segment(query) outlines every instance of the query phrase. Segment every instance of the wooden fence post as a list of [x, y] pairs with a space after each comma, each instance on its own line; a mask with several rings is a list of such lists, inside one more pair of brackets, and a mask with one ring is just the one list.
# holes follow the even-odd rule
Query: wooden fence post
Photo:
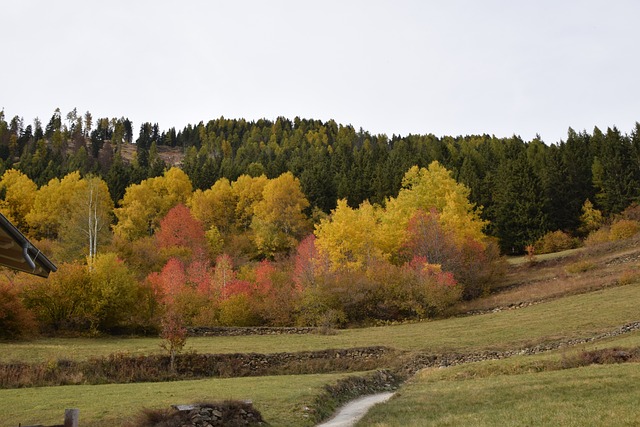
[[79, 409], [66, 409], [65, 412], [64, 427], [79, 427]]

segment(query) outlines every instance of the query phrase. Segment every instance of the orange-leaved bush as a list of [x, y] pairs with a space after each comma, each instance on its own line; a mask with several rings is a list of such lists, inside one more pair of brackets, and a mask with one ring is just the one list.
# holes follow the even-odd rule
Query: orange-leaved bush
[[[327, 270], [315, 277], [315, 285], [302, 289], [299, 323], [320, 326], [338, 326], [370, 324], [380, 321], [394, 321], [408, 319], [418, 319], [436, 316], [461, 298], [462, 289], [451, 272], [443, 272], [439, 266], [429, 264], [424, 257], [416, 257], [411, 261], [400, 266], [385, 260], [378, 260], [370, 264], [364, 272], [349, 269]], [[327, 325], [327, 313], [331, 313], [331, 324]]]
[[37, 325], [33, 315], [24, 305], [16, 290], [11, 283], [0, 283], [0, 339], [8, 339], [12, 340], [25, 338], [31, 336], [37, 329]]
[[294, 256], [294, 270], [292, 274], [292, 279], [298, 288], [302, 289], [309, 286], [312, 286], [315, 281], [315, 277], [319, 270], [319, 254], [315, 244], [316, 236], [312, 234], [305, 238], [299, 243]]
[[148, 282], [152, 285], [157, 298], [165, 303], [170, 304], [173, 300], [184, 288], [186, 284], [186, 277], [184, 264], [178, 258], [171, 258], [165, 265], [160, 272], [152, 272], [147, 278]]
[[577, 247], [579, 241], [568, 234], [558, 229], [557, 231], [549, 232], [540, 238], [535, 244], [535, 252], [539, 254], [553, 253], [570, 249]]
[[299, 303], [300, 293], [300, 289], [291, 278], [289, 270], [284, 263], [277, 264], [265, 260], [258, 264], [255, 269], [255, 284], [254, 301], [257, 313], [265, 323], [274, 326], [285, 326], [293, 323], [294, 313]]
[[159, 248], [167, 250], [183, 248], [188, 250], [185, 259], [191, 259], [202, 260], [206, 257], [207, 251], [207, 242], [202, 224], [192, 215], [190, 210], [184, 204], [179, 204], [171, 208], [160, 222], [159, 228], [155, 235], [158, 243]]
[[620, 240], [632, 237], [640, 231], [640, 224], [638, 221], [626, 219], [621, 219], [614, 222], [611, 226], [609, 234], [611, 241]]

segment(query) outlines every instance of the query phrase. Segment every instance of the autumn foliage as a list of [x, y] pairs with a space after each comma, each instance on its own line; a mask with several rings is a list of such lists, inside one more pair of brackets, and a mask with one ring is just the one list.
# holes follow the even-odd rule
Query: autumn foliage
[[[298, 179], [289, 171], [275, 178], [240, 176], [236, 181], [218, 180], [209, 189], [193, 191], [187, 175], [175, 168], [127, 188], [118, 208], [109, 253], [102, 249], [90, 266], [73, 257], [60, 264], [59, 272], [46, 281], [38, 280], [21, 287], [21, 294], [4, 292], [6, 305], [20, 303], [26, 316], [21, 323], [28, 324], [30, 315], [45, 329], [100, 333], [131, 329], [147, 331], [164, 330], [170, 351], [174, 327], [229, 325], [309, 325], [333, 327], [439, 316], [460, 298], [476, 296], [487, 290], [500, 271], [497, 246], [484, 236], [477, 208], [468, 201], [468, 189], [454, 181], [449, 172], [436, 162], [425, 168], [412, 168], [406, 174], [401, 192], [382, 206], [365, 201], [355, 208], [340, 199], [330, 215], [316, 215], [315, 231], [311, 226], [307, 201]], [[48, 203], [47, 195], [79, 193], [89, 185], [87, 179], [73, 173], [62, 180], [52, 180], [28, 200], [18, 196], [22, 187], [30, 188], [21, 174], [6, 175], [6, 191], [13, 193], [6, 203], [13, 203], [15, 213], [30, 205], [32, 214], [27, 217], [36, 235], [58, 241], [65, 231], [62, 220], [47, 227], [46, 215], [74, 217], [78, 203]], [[109, 211], [107, 203], [99, 209]]]
[[137, 281], [126, 265], [113, 253], [98, 255], [92, 269], [80, 263], [64, 263], [58, 266], [58, 271], [48, 279], [39, 278], [31, 280], [23, 288], [23, 295], [26, 306], [30, 308], [44, 327], [59, 330], [88, 331], [92, 333], [99, 333], [117, 330], [134, 330], [139, 327], [143, 329], [151, 325], [147, 322], [153, 322], [152, 316], [147, 310], [152, 310], [153, 304], [147, 297]]
[[16, 289], [12, 287], [10, 283], [0, 283], [0, 339], [18, 339], [25, 338], [33, 334], [36, 328], [36, 323], [33, 313], [26, 308], [20, 298]]
[[160, 222], [158, 230], [155, 235], [159, 248], [169, 253], [180, 253], [181, 250], [183, 259], [205, 260], [207, 254], [207, 244], [203, 227], [200, 221], [195, 218], [184, 204], [179, 204], [171, 208]]
[[[494, 243], [483, 234], [482, 228], [485, 224], [479, 217], [479, 210], [468, 201], [469, 190], [454, 180], [446, 169], [434, 161], [428, 168], [410, 168], [403, 180], [404, 186], [397, 198], [388, 200], [385, 207], [373, 206], [366, 201], [357, 209], [350, 208], [345, 201], [340, 201], [330, 217], [320, 222], [316, 229], [316, 245], [320, 257], [326, 257], [332, 270], [343, 275], [345, 270], [361, 275], [387, 265], [398, 267], [418, 257], [430, 265], [438, 266], [443, 272], [451, 274], [460, 287], [465, 298], [475, 297], [488, 290], [490, 286], [502, 273], [501, 260], [498, 250]], [[428, 309], [421, 313], [431, 313]]]
[[[471, 299], [490, 292], [504, 271], [503, 253], [523, 253], [524, 247], [554, 251], [574, 245], [576, 235], [591, 244], [626, 238], [640, 231], [638, 156], [630, 156], [640, 134], [640, 125], [628, 136], [613, 130], [576, 133], [570, 128], [567, 141], [553, 148], [538, 141], [482, 136], [436, 138], [432, 135], [388, 138], [334, 123], [303, 119], [249, 122], [222, 118], [164, 134], [150, 122], [143, 125], [135, 144], [130, 120], [121, 118], [63, 124], [58, 109], [44, 130], [39, 122], [25, 128], [18, 116], [8, 123], [0, 110], [0, 210], [60, 267], [48, 280], [7, 274], [0, 289], [0, 333], [12, 338], [34, 329], [67, 333], [158, 332], [167, 313], [177, 316], [181, 325], [292, 325], [343, 326], [439, 316], [460, 298]], [[158, 156], [160, 145], [184, 152], [181, 167], [170, 167]]]

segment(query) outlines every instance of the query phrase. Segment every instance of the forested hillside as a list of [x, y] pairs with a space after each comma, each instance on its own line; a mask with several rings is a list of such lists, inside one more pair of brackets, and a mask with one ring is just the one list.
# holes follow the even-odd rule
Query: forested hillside
[[637, 231], [640, 217], [635, 203], [640, 197], [640, 123], [627, 135], [614, 128], [579, 132], [569, 129], [566, 140], [549, 145], [541, 141], [478, 135], [439, 138], [432, 135], [380, 136], [330, 121], [279, 118], [274, 122], [219, 119], [178, 130], [161, 130], [154, 124], [142, 123], [136, 135], [129, 119], [100, 118], [56, 111], [45, 126], [38, 120], [26, 125], [19, 116], [7, 121], [0, 111], [0, 210], [61, 266], [46, 285], [17, 275], [1, 293], [46, 328], [103, 331], [156, 328], [177, 312], [181, 323], [196, 325], [347, 325], [438, 316], [459, 299], [471, 299], [490, 291], [503, 272], [500, 254], [555, 250], [575, 246], [577, 238], [615, 239]]
[[[39, 120], [27, 125], [17, 116], [8, 121], [0, 114], [0, 156], [3, 170], [14, 168], [23, 172], [39, 186], [77, 170], [83, 175], [92, 173], [105, 179], [115, 205], [121, 200], [127, 187], [148, 178], [160, 176], [169, 165], [158, 153], [166, 148], [182, 154], [181, 168], [189, 177], [194, 189], [206, 190], [222, 177], [232, 181], [244, 174], [274, 178], [289, 170], [298, 178], [309, 204], [308, 214], [316, 207], [325, 213], [336, 207], [338, 199], [346, 199], [349, 206], [356, 207], [365, 200], [381, 204], [398, 193], [403, 175], [412, 166], [424, 167], [436, 160], [452, 172], [455, 179], [471, 189], [470, 200], [483, 208], [481, 217], [489, 222], [488, 233], [499, 238], [504, 253], [523, 252], [523, 247], [548, 231], [561, 230], [576, 234], [583, 204], [588, 198], [605, 216], [618, 213], [640, 197], [640, 125], [626, 135], [614, 127], [603, 131], [595, 127], [592, 132], [568, 130], [566, 140], [549, 145], [539, 140], [523, 141], [519, 137], [499, 138], [488, 135], [472, 135], [440, 138], [430, 135], [387, 136], [375, 135], [330, 121], [279, 118], [274, 122], [267, 120], [251, 122], [221, 118], [183, 128], [163, 130], [150, 123], [141, 124], [137, 132], [129, 119], [105, 118], [94, 120], [89, 112], [79, 116], [75, 110], [64, 116], [57, 110], [45, 126]], [[132, 147], [137, 155], [132, 160], [126, 154]]]

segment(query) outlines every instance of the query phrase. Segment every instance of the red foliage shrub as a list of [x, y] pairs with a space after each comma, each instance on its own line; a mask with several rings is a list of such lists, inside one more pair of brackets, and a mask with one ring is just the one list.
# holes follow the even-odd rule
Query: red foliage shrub
[[273, 283], [272, 279], [274, 274], [276, 273], [276, 269], [272, 263], [268, 260], [264, 260], [259, 263], [255, 270], [255, 291], [260, 294], [265, 295], [271, 291], [273, 287]]
[[149, 275], [147, 279], [152, 286], [158, 299], [166, 303], [171, 303], [177, 294], [179, 294], [184, 288], [186, 284], [186, 277], [184, 264], [179, 260], [175, 258], [171, 258], [165, 265], [159, 273], [154, 272]]
[[170, 370], [175, 373], [175, 361], [176, 355], [182, 351], [187, 339], [187, 329], [185, 328], [183, 319], [181, 315], [173, 310], [169, 310], [162, 319], [161, 324], [161, 332], [160, 337], [163, 339], [162, 346], [168, 353], [170, 358]]
[[460, 298], [461, 290], [452, 273], [442, 271], [439, 266], [428, 264], [425, 257], [416, 257], [401, 267], [386, 261], [379, 260], [371, 264], [365, 273], [346, 270], [331, 272], [318, 276], [315, 286], [304, 289], [301, 297], [300, 322], [317, 326], [325, 326], [325, 313], [332, 313], [333, 320], [338, 323], [330, 326], [341, 326], [345, 324], [365, 324], [377, 321], [391, 321], [423, 318], [435, 316]]
[[293, 323], [294, 313], [298, 308], [301, 290], [301, 288], [295, 284], [291, 277], [288, 263], [280, 263], [276, 264], [268, 261], [263, 261], [255, 268], [255, 288], [254, 299], [255, 309], [265, 323], [274, 326], [285, 326]]
[[33, 334], [37, 327], [35, 319], [33, 315], [24, 305], [18, 294], [11, 284], [3, 284], [0, 284], [0, 339], [18, 339], [25, 338]]
[[442, 227], [439, 221], [439, 213], [434, 209], [428, 213], [422, 210], [418, 210], [410, 220], [406, 230], [409, 238], [403, 247], [402, 251], [406, 259], [411, 259], [417, 256], [426, 258], [429, 263], [443, 265], [448, 264], [452, 266], [457, 264], [460, 256], [459, 249], [456, 244], [453, 234]]
[[220, 296], [223, 301], [235, 295], [240, 295], [251, 296], [254, 292], [254, 286], [251, 282], [237, 279], [232, 279], [232, 280], [227, 282], [227, 283], [224, 287], [220, 289]]
[[201, 223], [196, 218], [192, 216], [190, 210], [182, 204], [179, 204], [171, 209], [160, 222], [160, 226], [155, 235], [160, 248], [164, 249], [180, 247], [190, 249], [192, 259], [202, 260], [206, 257], [207, 251], [207, 246], [204, 229]]
[[198, 293], [209, 298], [212, 291], [211, 287], [212, 277], [208, 262], [204, 260], [195, 260], [187, 266], [186, 273], [187, 283], [198, 291]]
[[443, 228], [439, 221], [439, 214], [434, 210], [428, 213], [418, 210], [411, 219], [407, 229], [409, 238], [402, 249], [401, 259], [410, 260], [416, 257], [423, 257], [430, 264], [440, 265], [443, 271], [451, 272], [456, 280], [463, 288], [463, 296], [468, 299], [476, 297], [485, 292], [490, 285], [504, 273], [504, 262], [495, 243], [488, 239], [482, 242], [469, 238], [461, 242], [456, 240], [454, 235]]
[[301, 289], [311, 285], [314, 283], [316, 274], [318, 271], [318, 262], [319, 254], [315, 244], [316, 237], [312, 234], [302, 240], [298, 246], [294, 258], [294, 270], [292, 275], [292, 279], [296, 285]]

